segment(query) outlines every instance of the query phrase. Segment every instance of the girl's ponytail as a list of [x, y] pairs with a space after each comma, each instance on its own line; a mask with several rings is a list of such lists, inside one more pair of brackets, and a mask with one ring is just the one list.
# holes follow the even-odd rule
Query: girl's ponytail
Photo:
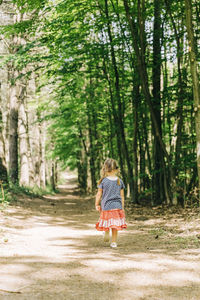
[[103, 168], [101, 170], [101, 177], [99, 181], [98, 180], [98, 185], [100, 185], [103, 179], [106, 177], [105, 166], [103, 166]]
[[[101, 177], [99, 181], [98, 180], [98, 184], [99, 186], [102, 181], [107, 175], [107, 173], [120, 168], [117, 166], [117, 162], [113, 159], [108, 158], [104, 163], [104, 164], [101, 170]], [[120, 185], [120, 180], [119, 177], [117, 180], [117, 184]]]
[[103, 176], [102, 178], [100, 178], [99, 182], [98, 180], [98, 184], [99, 186], [104, 178]]

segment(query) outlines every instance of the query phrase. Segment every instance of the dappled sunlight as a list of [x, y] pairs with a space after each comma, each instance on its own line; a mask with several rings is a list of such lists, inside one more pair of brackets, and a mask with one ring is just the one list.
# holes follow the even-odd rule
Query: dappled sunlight
[[[159, 216], [145, 214], [142, 218], [138, 211], [127, 217], [129, 229], [119, 232], [118, 249], [111, 249], [108, 243], [103, 242], [103, 234], [94, 228], [99, 216], [93, 208], [93, 199], [88, 197], [81, 197], [75, 193], [72, 198], [73, 190], [66, 188], [59, 194], [46, 198], [28, 201], [23, 199], [10, 207], [2, 216], [0, 222], [2, 230], [2, 235], [0, 253], [0, 289], [15, 291], [19, 290], [21, 294], [8, 299], [16, 300], [37, 299], [50, 299], [63, 299], [59, 297], [64, 293], [65, 299], [96, 300], [100, 298], [108, 300], [118, 298], [125, 300], [130, 299], [137, 300], [141, 299], [166, 300], [172, 299], [181, 300], [189, 300], [184, 298], [186, 293], [195, 297], [200, 294], [200, 256], [198, 239], [194, 240], [188, 237], [184, 239], [183, 234], [190, 230], [194, 233], [191, 223], [184, 226], [184, 219], [176, 217], [176, 222], [172, 222]], [[6, 298], [10, 296], [2, 292]], [[175, 292], [176, 298], [172, 297]]]
[[162, 275], [162, 279], [163, 279], [166, 285], [177, 286], [184, 286], [189, 285], [192, 283], [196, 284], [194, 283], [200, 284], [200, 277], [198, 272], [181, 271], [177, 271], [173, 270], [175, 271], [170, 271], [165, 274]]
[[197, 260], [198, 258], [200, 263], [200, 250], [199, 248], [197, 249], [183, 249], [179, 252], [177, 254], [179, 257], [181, 254], [181, 258], [184, 260], [188, 260], [188, 261], [192, 260], [195, 261], [196, 259], [198, 264], [198, 260]]
[[[51, 261], [47, 261], [45, 257], [40, 257], [40, 260], [37, 260], [37, 257], [25, 257], [21, 256], [16, 258], [7, 258], [8, 262], [7, 266], [9, 267], [16, 262], [22, 266], [20, 272], [15, 271], [16, 276], [10, 277], [6, 273], [5, 276], [10, 280], [10, 284], [5, 284], [2, 277], [0, 284], [0, 288], [15, 291], [22, 291], [21, 299], [26, 299], [23, 297], [30, 297], [30, 300], [37, 293], [43, 297], [54, 296], [54, 299], [62, 299], [60, 293], [65, 292], [66, 299], [84, 299], [87, 294], [87, 299], [96, 299], [95, 293], [100, 291], [102, 296], [106, 297], [108, 292], [116, 297], [114, 286], [105, 280], [100, 282], [88, 279], [82, 271], [86, 267], [81, 262], [74, 260], [66, 260], [61, 262]], [[22, 272], [24, 267], [24, 273]]]

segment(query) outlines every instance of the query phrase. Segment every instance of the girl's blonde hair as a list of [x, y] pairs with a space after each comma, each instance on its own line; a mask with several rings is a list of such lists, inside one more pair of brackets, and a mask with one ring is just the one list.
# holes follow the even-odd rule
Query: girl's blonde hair
[[[119, 168], [117, 164], [116, 160], [109, 158], [104, 162], [104, 164], [101, 170], [101, 178], [98, 183], [99, 184], [101, 183], [103, 179], [107, 176], [108, 172], [112, 172], [114, 170], [118, 170]], [[117, 182], [117, 184], [120, 185], [120, 181], [118, 177]]]

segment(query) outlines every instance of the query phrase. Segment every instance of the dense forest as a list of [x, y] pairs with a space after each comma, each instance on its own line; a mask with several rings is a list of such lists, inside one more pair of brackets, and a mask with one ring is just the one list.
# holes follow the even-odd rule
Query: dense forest
[[108, 156], [118, 160], [122, 178], [125, 182], [127, 195], [134, 204], [149, 203], [153, 205], [199, 205], [200, 167], [200, 94], [198, 64], [200, 57], [200, 4], [198, 0], [139, 0], [135, 1], [123, 0], [5, 0], [0, 3], [1, 27], [0, 53], [1, 61], [0, 81], [1, 85], [0, 108], [0, 179], [4, 184], [45, 188], [48, 184], [55, 188], [59, 175], [59, 170], [69, 167], [77, 170], [80, 189], [84, 192], [95, 192], [101, 165]]

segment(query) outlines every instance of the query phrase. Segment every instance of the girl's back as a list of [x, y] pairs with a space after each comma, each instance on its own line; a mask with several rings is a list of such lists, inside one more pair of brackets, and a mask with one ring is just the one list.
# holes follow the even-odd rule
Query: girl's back
[[113, 178], [105, 177], [99, 185], [98, 187], [102, 189], [103, 191], [101, 205], [102, 210], [121, 209], [122, 209], [122, 201], [120, 193], [121, 189], [124, 189], [124, 185], [121, 179], [120, 180], [120, 184], [118, 184], [118, 177]]

